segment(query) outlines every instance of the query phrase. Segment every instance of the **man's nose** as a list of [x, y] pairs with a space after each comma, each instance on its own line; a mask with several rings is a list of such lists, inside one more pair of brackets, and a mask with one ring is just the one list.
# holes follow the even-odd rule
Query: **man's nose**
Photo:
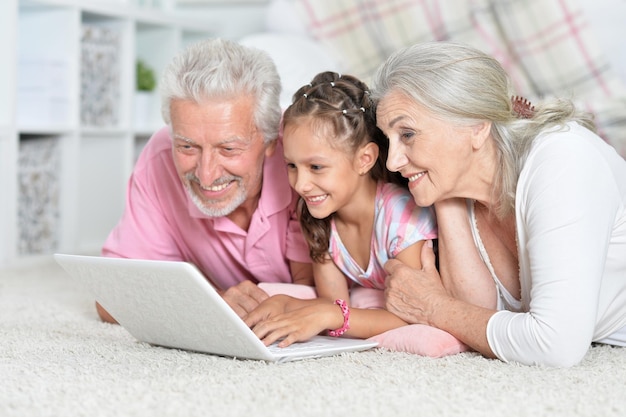
[[210, 151], [203, 151], [196, 166], [196, 170], [195, 174], [198, 178], [203, 186], [208, 186], [214, 183], [222, 174], [222, 167], [220, 161], [219, 156]]

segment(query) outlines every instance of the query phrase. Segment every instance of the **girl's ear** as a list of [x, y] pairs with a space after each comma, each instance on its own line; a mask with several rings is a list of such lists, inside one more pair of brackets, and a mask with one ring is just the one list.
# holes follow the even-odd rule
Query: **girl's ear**
[[361, 175], [367, 174], [377, 161], [379, 154], [379, 147], [373, 142], [369, 142], [358, 150], [355, 160], [357, 172]]

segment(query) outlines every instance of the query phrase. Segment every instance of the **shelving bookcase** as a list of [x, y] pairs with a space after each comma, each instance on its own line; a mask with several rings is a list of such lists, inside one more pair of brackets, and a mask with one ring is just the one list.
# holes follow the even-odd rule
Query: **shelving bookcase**
[[[0, 54], [6, 63], [0, 66], [0, 209], [0, 268], [38, 260], [55, 252], [96, 253], [122, 213], [126, 186], [137, 152], [148, 136], [162, 124], [157, 94], [150, 103], [148, 120], [138, 127], [134, 118], [134, 84], [136, 59], [142, 59], [160, 74], [171, 58], [183, 47], [199, 39], [217, 36], [216, 29], [204, 15], [179, 13], [173, 0], [160, 0], [158, 8], [139, 6], [140, 0], [1, 0], [0, 6]], [[104, 36], [91, 43], [82, 39], [89, 28], [97, 32], [108, 32], [115, 41], [109, 44], [103, 43]], [[106, 75], [107, 83], [85, 77], [86, 68], [92, 65]], [[88, 98], [96, 109], [94, 114], [85, 114], [86, 103]], [[32, 244], [43, 233], [45, 245]], [[108, 66], [98, 67], [103, 56]], [[91, 53], [94, 63], [85, 59]], [[95, 96], [92, 90], [100, 88]]]

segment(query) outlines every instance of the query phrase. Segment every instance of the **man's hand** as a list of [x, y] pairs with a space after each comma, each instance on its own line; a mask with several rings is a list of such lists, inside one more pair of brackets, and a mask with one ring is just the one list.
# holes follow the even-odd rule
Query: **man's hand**
[[246, 280], [236, 285], [221, 293], [222, 297], [237, 314], [242, 318], [257, 307], [258, 305], [269, 297], [267, 293], [260, 289], [257, 285], [250, 281]]

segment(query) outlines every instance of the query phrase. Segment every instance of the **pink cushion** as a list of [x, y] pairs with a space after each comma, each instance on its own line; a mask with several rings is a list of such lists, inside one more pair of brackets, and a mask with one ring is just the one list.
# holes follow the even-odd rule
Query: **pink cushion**
[[436, 358], [459, 353], [471, 350], [468, 346], [449, 333], [431, 326], [420, 324], [413, 324], [393, 329], [367, 339], [379, 342], [379, 346], [394, 351], [406, 352]]
[[304, 299], [313, 299], [317, 297], [316, 291], [314, 287], [305, 285], [284, 283], [273, 283], [263, 282], [258, 284], [258, 287], [264, 291], [270, 296], [278, 294], [282, 294], [291, 296], [295, 298]]

